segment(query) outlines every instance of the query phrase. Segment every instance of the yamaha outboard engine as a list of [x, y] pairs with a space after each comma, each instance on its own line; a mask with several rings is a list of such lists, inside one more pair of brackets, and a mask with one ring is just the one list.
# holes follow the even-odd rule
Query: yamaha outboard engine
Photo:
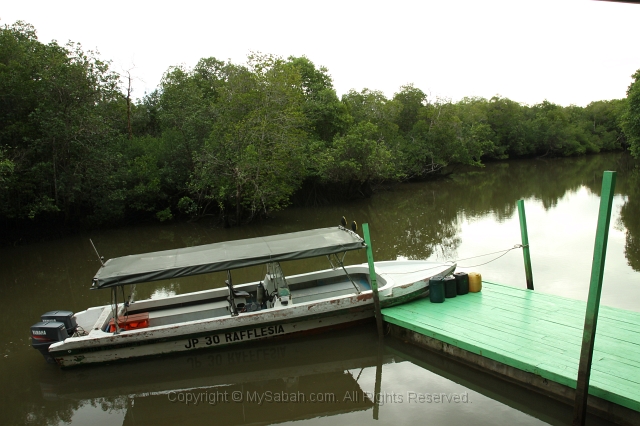
[[76, 332], [77, 326], [76, 318], [74, 316], [74, 312], [69, 311], [56, 310], [58, 311], [51, 311], [41, 315], [41, 321], [46, 322], [55, 321], [63, 323], [67, 332], [68, 336], [72, 336]]
[[73, 312], [67, 311], [50, 311], [41, 316], [42, 321], [31, 326], [31, 337], [32, 347], [41, 352], [47, 362], [55, 365], [55, 360], [49, 353], [48, 349], [51, 344], [64, 340], [75, 333], [77, 325]]

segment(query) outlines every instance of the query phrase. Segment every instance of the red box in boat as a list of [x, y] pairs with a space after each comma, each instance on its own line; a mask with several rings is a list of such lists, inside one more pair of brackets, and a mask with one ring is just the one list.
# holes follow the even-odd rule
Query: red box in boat
[[[125, 330], [133, 330], [137, 329], [146, 328], [149, 326], [149, 313], [141, 313], [125, 316], [120, 316], [118, 319], [118, 325], [120, 329]], [[115, 325], [113, 317], [109, 323], [109, 332], [115, 332]]]

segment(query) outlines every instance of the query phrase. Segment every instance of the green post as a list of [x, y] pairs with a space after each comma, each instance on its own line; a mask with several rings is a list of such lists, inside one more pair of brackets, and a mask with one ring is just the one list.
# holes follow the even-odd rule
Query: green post
[[367, 257], [372, 291], [373, 292], [375, 316], [376, 320], [379, 337], [383, 337], [383, 332], [381, 312], [378, 290], [377, 283], [377, 279], [375, 271], [374, 262], [368, 224], [364, 223], [362, 226], [363, 234], [365, 240]]
[[533, 282], [530, 254], [526, 221], [526, 218], [524, 204], [524, 200], [517, 200], [517, 204], [519, 215], [523, 253], [525, 268], [526, 277], [527, 289], [532, 290], [534, 289]]
[[573, 425], [581, 426], [585, 424], [589, 383], [595, 337], [604, 270], [609, 227], [616, 179], [616, 172], [610, 171], [604, 171], [601, 196], [595, 243], [589, 291], [585, 319], [576, 390]]

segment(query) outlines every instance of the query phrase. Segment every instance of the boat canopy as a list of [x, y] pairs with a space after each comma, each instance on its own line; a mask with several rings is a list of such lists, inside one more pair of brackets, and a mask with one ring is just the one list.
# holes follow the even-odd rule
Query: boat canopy
[[154, 281], [234, 269], [268, 263], [322, 256], [354, 250], [366, 247], [364, 240], [354, 232], [340, 226], [276, 235], [224, 242], [127, 256], [110, 259], [103, 265], [92, 280], [92, 289], [106, 288], [123, 285]]

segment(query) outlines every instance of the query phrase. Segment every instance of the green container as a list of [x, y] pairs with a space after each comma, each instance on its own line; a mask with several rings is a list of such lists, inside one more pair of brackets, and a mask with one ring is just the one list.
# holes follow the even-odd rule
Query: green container
[[434, 276], [429, 281], [429, 295], [431, 303], [440, 303], [444, 302], [445, 298], [444, 285], [444, 278], [441, 276]]
[[459, 295], [463, 295], [468, 293], [469, 291], [469, 278], [467, 273], [465, 272], [458, 272], [454, 274], [456, 280], [457, 294]]
[[457, 290], [456, 281], [455, 277], [454, 277], [450, 275], [444, 278], [444, 289], [445, 297], [448, 298], [452, 298], [457, 296]]

